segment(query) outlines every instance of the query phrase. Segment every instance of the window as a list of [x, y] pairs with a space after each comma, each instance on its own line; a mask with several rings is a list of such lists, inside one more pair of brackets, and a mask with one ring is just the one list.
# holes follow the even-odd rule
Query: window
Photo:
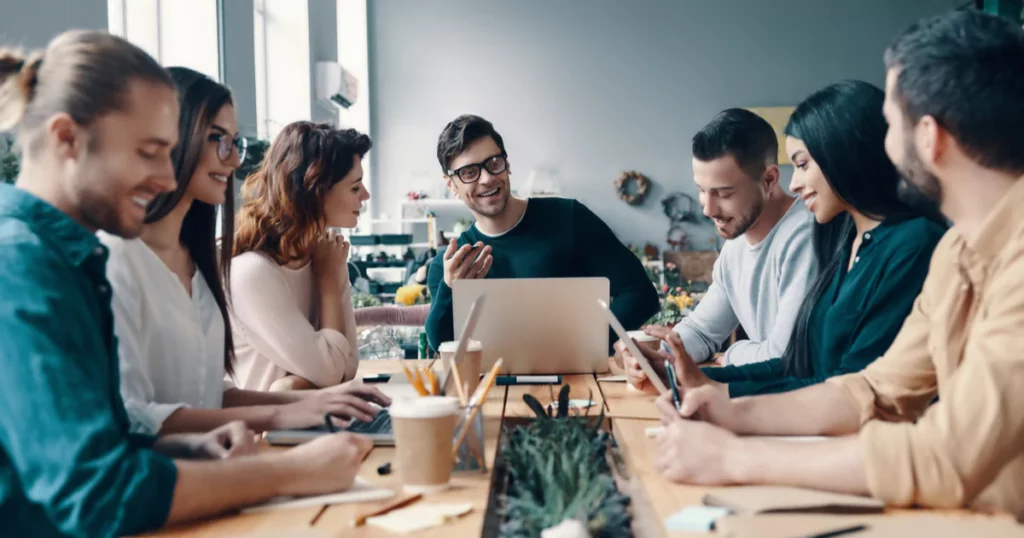
[[108, 0], [108, 22], [110, 32], [132, 42], [147, 52], [165, 66], [181, 66], [193, 69], [218, 80], [220, 63], [218, 47], [217, 0]]
[[258, 137], [271, 141], [283, 126], [294, 121], [309, 120], [311, 116], [311, 81], [309, 41], [309, 16], [308, 3], [291, 0], [254, 0], [254, 42]]

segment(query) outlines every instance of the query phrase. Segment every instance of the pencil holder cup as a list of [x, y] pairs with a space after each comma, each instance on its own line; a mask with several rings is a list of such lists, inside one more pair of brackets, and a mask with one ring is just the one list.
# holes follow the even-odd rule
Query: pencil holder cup
[[[475, 413], [473, 407], [467, 407], [456, 428], [455, 441], [456, 443], [461, 435], [461, 441], [456, 450], [457, 457], [454, 463], [453, 471], [478, 471], [483, 472], [487, 471], [484, 448], [484, 439], [483, 414], [480, 410]], [[468, 415], [473, 417], [467, 425], [466, 421]], [[469, 429], [463, 434], [465, 428]]]

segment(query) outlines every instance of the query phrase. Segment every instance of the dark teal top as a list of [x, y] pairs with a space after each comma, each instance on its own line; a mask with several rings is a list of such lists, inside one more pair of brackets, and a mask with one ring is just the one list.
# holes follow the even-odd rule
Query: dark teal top
[[119, 366], [114, 333], [110, 286], [105, 275], [107, 251], [89, 231], [52, 206], [18, 188], [0, 184], [0, 390], [0, 535], [29, 537], [74, 536], [106, 537], [136, 534], [162, 527], [168, 517], [178, 471], [171, 460], [148, 449], [156, 438], [129, 435], [129, 421], [120, 395]]
[[852, 267], [847, 271], [852, 244], [847, 246], [844, 261], [812, 311], [808, 325], [808, 341], [812, 359], [813, 375], [809, 377], [786, 376], [781, 358], [747, 365], [718, 368], [706, 367], [702, 369], [711, 379], [728, 384], [731, 396], [784, 392], [821, 382], [830, 377], [859, 371], [884, 353], [895, 338], [921, 289], [927, 274], [933, 250], [946, 230], [942, 226], [921, 217], [892, 223], [884, 222], [863, 235], [862, 242]]
[[[607, 277], [610, 282], [610, 308], [627, 330], [638, 329], [659, 310], [659, 303], [656, 291], [639, 259], [621, 243], [607, 225], [584, 205], [573, 199], [559, 198], [531, 198], [521, 221], [504, 235], [492, 237], [480, 233], [475, 225], [461, 235], [458, 241], [459, 246], [481, 242], [492, 247], [493, 264], [486, 278], [536, 278]], [[431, 347], [436, 350], [441, 343], [454, 339], [454, 331], [451, 290], [443, 280], [443, 253], [435, 257], [428, 271], [428, 286], [433, 301], [426, 323], [426, 331]], [[610, 341], [617, 339], [610, 330]]]

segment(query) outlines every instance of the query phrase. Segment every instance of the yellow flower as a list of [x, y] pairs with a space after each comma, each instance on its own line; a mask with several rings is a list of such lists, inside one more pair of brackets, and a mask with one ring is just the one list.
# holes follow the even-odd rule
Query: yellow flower
[[419, 299], [423, 296], [427, 286], [416, 284], [402, 286], [396, 291], [395, 302], [398, 304], [409, 306], [416, 304]]
[[666, 300], [672, 303], [680, 310], [682, 310], [691, 307], [693, 304], [693, 299], [688, 295], [684, 293], [680, 295], [667, 295]]

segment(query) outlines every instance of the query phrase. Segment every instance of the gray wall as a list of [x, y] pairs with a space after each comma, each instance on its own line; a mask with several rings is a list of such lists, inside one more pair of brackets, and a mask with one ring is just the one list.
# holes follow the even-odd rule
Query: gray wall
[[311, 116], [312, 121], [338, 123], [338, 112], [334, 105], [317, 99], [316, 94], [316, 63], [322, 61], [338, 62], [337, 0], [309, 0], [309, 50], [311, 86], [310, 88]]
[[231, 88], [240, 131], [244, 136], [255, 136], [257, 132], [257, 113], [255, 77], [254, 28], [253, 0], [224, 0], [223, 5], [223, 40], [224, 56], [221, 61], [225, 76], [224, 83]]
[[56, 35], [71, 28], [108, 29], [107, 0], [0, 0], [0, 46], [19, 46], [29, 49], [42, 48]]
[[[434, 148], [441, 128], [460, 113], [477, 113], [493, 121], [504, 137], [513, 167], [513, 185], [524, 186], [529, 169], [544, 166], [558, 169], [564, 195], [578, 198], [606, 220], [624, 242], [663, 241], [667, 225], [658, 202], [669, 191], [681, 190], [696, 196], [691, 174], [689, 138], [719, 110], [730, 107], [794, 105], [811, 92], [840, 78], [856, 78], [883, 84], [882, 50], [897, 32], [915, 19], [954, 8], [959, 0], [478, 0], [379, 0], [370, 3], [369, 24], [372, 115], [373, 119], [376, 210], [396, 215], [398, 201], [407, 191], [426, 188], [424, 174], [429, 172], [430, 181], [441, 181]], [[633, 208], [618, 200], [611, 184], [622, 170], [638, 169], [656, 183], [644, 207]], [[708, 224], [691, 232], [695, 249], [706, 249], [713, 230]]]

